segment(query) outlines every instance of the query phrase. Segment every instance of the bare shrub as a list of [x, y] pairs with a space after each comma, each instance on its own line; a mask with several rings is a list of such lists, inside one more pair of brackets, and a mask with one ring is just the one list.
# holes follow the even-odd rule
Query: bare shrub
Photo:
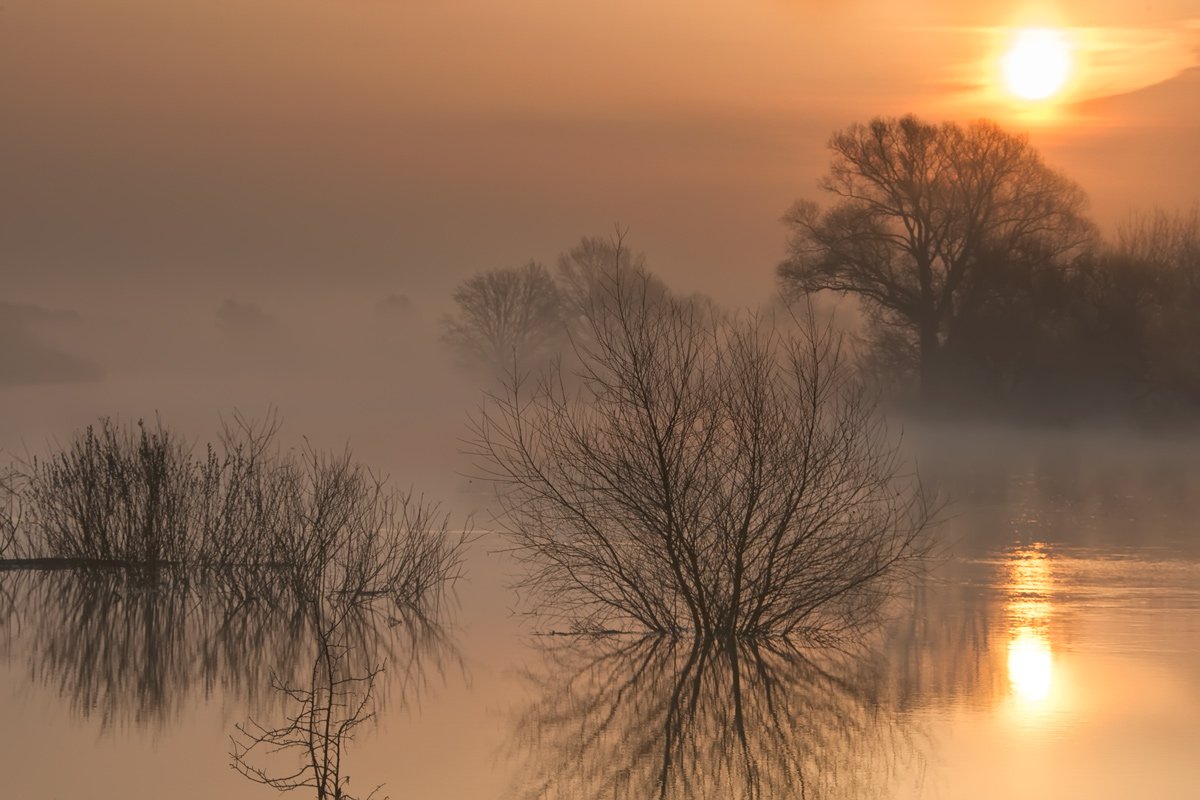
[[21, 528], [21, 515], [18, 485], [20, 477], [13, 468], [0, 468], [0, 560], [18, 554], [18, 533]]
[[62, 452], [31, 462], [26, 488], [28, 521], [35, 542], [44, 547], [47, 554], [77, 559], [120, 560], [145, 563], [190, 557], [189, 525], [195, 508], [195, 464], [187, 444], [159, 424], [149, 427], [139, 420], [135, 430], [123, 428], [108, 418], [75, 437]]
[[289, 555], [282, 543], [286, 530], [292, 523], [292, 464], [280, 456], [277, 440], [281, 422], [273, 411], [260, 422], [236, 413], [222, 424], [216, 444], [206, 444], [203, 461], [192, 464], [198, 500], [191, 526], [197, 539], [192, 554], [192, 560], [209, 565], [269, 565], [285, 561]]
[[280, 423], [272, 413], [261, 425], [238, 415], [224, 425], [216, 445], [206, 445], [203, 458], [195, 455], [192, 445], [157, 421], [152, 427], [139, 420], [134, 429], [106, 417], [72, 438], [60, 451], [44, 458], [35, 457], [16, 471], [23, 474], [22, 493], [27, 511], [25, 526], [34, 556], [99, 562], [223, 566], [264, 565], [280, 557], [277, 541], [288, 520], [289, 464], [280, 458], [275, 439]]
[[442, 600], [443, 589], [459, 577], [462, 551], [467, 535], [448, 532], [448, 516], [416, 494], [394, 490], [364, 467], [353, 462], [348, 451], [337, 457], [306, 450], [291, 475], [292, 524], [286, 527], [281, 548], [289, 554], [284, 563], [300, 594], [313, 599], [333, 593], [348, 602], [382, 596], [391, 598], [397, 606], [433, 613]]
[[627, 627], [708, 635], [835, 635], [873, 616], [896, 578], [919, 557], [930, 511], [917, 479], [908, 477], [871, 398], [855, 380], [835, 334], [804, 316], [790, 333], [767, 318], [733, 319], [658, 291], [649, 277], [617, 268], [610, 271], [585, 313], [586, 335], [578, 338], [570, 376], [560, 363], [535, 382], [517, 376], [485, 403], [471, 421], [470, 447], [483, 474], [497, 482], [505, 527], [530, 570], [525, 585], [547, 601], [540, 608], [581, 628]]
[[[225, 584], [253, 594], [257, 583], [284, 580], [300, 599], [311, 603], [336, 594], [342, 603], [387, 596], [397, 605], [430, 614], [441, 603], [444, 590], [458, 577], [466, 536], [448, 531], [448, 516], [422, 496], [397, 490], [353, 460], [349, 450], [335, 457], [308, 448], [283, 454], [276, 443], [279, 422], [272, 414], [261, 424], [236, 415], [223, 429], [216, 445], [207, 445], [202, 458], [166, 428], [138, 423], [136, 431], [106, 419], [75, 437], [63, 450], [45, 459], [34, 458], [10, 479], [26, 512], [22, 523], [32, 556], [77, 562], [81, 566], [164, 566], [222, 572]], [[13, 516], [0, 517], [1, 535]]]

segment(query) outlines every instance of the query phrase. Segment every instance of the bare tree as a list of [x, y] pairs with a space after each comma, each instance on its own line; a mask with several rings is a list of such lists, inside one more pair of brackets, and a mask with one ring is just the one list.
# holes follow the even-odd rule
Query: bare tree
[[800, 201], [783, 217], [790, 231], [789, 254], [778, 270], [785, 289], [809, 292], [824, 289], [853, 294], [908, 326], [919, 349], [922, 394], [928, 399], [937, 394], [938, 358], [951, 318], [970, 313], [970, 287], [974, 273], [1025, 259], [1048, 265], [1090, 243], [1094, 230], [1083, 214], [1086, 199], [1080, 187], [1047, 166], [1025, 138], [1007, 133], [991, 122], [929, 124], [910, 116], [854, 125], [834, 135], [829, 144], [833, 154], [829, 172], [819, 186], [834, 197], [834, 204], [823, 212], [814, 202]]
[[457, 306], [457, 312], [444, 318], [444, 340], [458, 351], [468, 362], [492, 368], [510, 369], [514, 366], [532, 365], [551, 354], [562, 331], [560, 300], [558, 290], [549, 272], [540, 265], [532, 262], [520, 268], [497, 269], [472, 276], [457, 287], [452, 296]]
[[[273, 673], [270, 686], [284, 700], [286, 710], [283, 724], [272, 728], [252, 719], [236, 726], [231, 738], [230, 762], [233, 769], [253, 781], [283, 792], [308, 788], [318, 800], [355, 800], [349, 789], [348, 750], [359, 728], [372, 722], [382, 706], [388, 683], [381, 679], [386, 669], [404, 704], [426, 687], [431, 671], [443, 675], [447, 660], [457, 660], [456, 650], [439, 618], [418, 609], [387, 610], [370, 601], [362, 603], [351, 597], [332, 595], [302, 605], [302, 612], [314, 637], [312, 665], [307, 681], [287, 679]], [[375, 798], [383, 786], [378, 784], [364, 798]]]
[[550, 601], [542, 607], [581, 627], [632, 626], [662, 632], [694, 631], [697, 635], [833, 635], [871, 615], [897, 573], [916, 559], [929, 512], [918, 483], [902, 478], [900, 461], [872, 402], [851, 377], [834, 333], [807, 320], [793, 336], [764, 319], [731, 320], [704, 307], [659, 293], [646, 273], [625, 271], [618, 263], [606, 276], [583, 316], [587, 334], [577, 339], [572, 376], [559, 364], [534, 386], [518, 377], [486, 402], [472, 421], [472, 447], [484, 474], [498, 482], [505, 526], [531, 568], [525, 584]]
[[[383, 671], [383, 664], [374, 664], [357, 674], [348, 668], [348, 649], [337, 637], [341, 622], [335, 620], [326, 627], [318, 627], [317, 651], [307, 685], [296, 686], [275, 679], [272, 686], [289, 701], [291, 707], [282, 726], [270, 728], [251, 720], [235, 727], [238, 735], [231, 737], [231, 766], [245, 777], [280, 791], [311, 789], [316, 800], [356, 800], [348, 791], [350, 778], [342, 758], [358, 727], [373, 720], [376, 680]], [[260, 750], [268, 754], [293, 753], [298, 756], [299, 766], [276, 771], [253, 762], [251, 757]], [[377, 786], [365, 796], [365, 800], [375, 797], [381, 787]]]
[[659, 296], [666, 295], [667, 287], [647, 270], [644, 256], [629, 249], [625, 244], [625, 232], [618, 228], [611, 238], [585, 237], [576, 245], [559, 256], [557, 264], [557, 280], [566, 318], [570, 320], [583, 320], [594, 303], [604, 300], [608, 295], [606, 284], [612, 281], [617, 271], [646, 281], [652, 294]]

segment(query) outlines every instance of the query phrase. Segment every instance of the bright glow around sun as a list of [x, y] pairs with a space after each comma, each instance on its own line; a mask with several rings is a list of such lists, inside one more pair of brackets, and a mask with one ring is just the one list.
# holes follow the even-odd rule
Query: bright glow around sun
[[1055, 94], [1064, 86], [1071, 68], [1070, 48], [1062, 32], [1053, 29], [1033, 28], [1019, 31], [1002, 60], [1003, 78], [1008, 91], [1024, 100], [1043, 100]]

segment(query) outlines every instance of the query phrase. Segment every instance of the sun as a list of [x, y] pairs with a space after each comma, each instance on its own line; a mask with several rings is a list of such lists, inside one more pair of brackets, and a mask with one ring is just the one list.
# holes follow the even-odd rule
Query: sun
[[1011, 46], [1002, 58], [1003, 79], [1009, 92], [1018, 97], [1030, 101], [1043, 100], [1052, 96], [1064, 86], [1071, 69], [1071, 58], [1070, 47], [1061, 31], [1045, 28], [1032, 28], [1018, 31]]

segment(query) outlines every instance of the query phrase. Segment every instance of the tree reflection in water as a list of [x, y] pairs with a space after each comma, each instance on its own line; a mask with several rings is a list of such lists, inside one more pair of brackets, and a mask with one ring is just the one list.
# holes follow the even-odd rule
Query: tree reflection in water
[[598, 640], [593, 647], [581, 647], [578, 640], [546, 648], [544, 668], [526, 674], [541, 690], [541, 698], [516, 716], [514, 744], [526, 762], [514, 796], [535, 798], [862, 798], [888, 795], [888, 783], [898, 766], [913, 755], [912, 735], [886, 701], [887, 681], [883, 663], [870, 655], [826, 649], [810, 651], [785, 641], [689, 642], [660, 638]]
[[[0, 648], [11, 658], [25, 660], [34, 679], [57, 690], [76, 716], [99, 719], [102, 727], [144, 726], [161, 727], [180, 720], [198, 699], [218, 694], [265, 720], [281, 713], [294, 719], [296, 702], [308, 697], [308, 722], [321, 712], [334, 722], [348, 714], [358, 721], [330, 739], [329, 758], [339, 760], [351, 729], [389, 705], [405, 705], [458, 656], [440, 619], [441, 603], [402, 607], [390, 597], [351, 596], [325, 591], [298, 595], [292, 582], [273, 579], [270, 573], [220, 575], [168, 569], [0, 570]], [[246, 768], [267, 774], [262, 766], [243, 759], [250, 741], [241, 735], [231, 755]], [[252, 721], [240, 727], [246, 732], [267, 732]], [[316, 797], [350, 797], [331, 792]]]
[[99, 717], [103, 726], [131, 724], [161, 726], [176, 719], [192, 699], [218, 691], [252, 704], [261, 701], [272, 672], [284, 673], [306, 659], [312, 637], [310, 617], [279, 588], [261, 580], [252, 595], [236, 582], [166, 569], [115, 569], [107, 570], [29, 570], [5, 574], [12, 601], [8, 626], [16, 632], [10, 643], [13, 654], [26, 659], [34, 679], [56, 688], [74, 713], [84, 717]]

